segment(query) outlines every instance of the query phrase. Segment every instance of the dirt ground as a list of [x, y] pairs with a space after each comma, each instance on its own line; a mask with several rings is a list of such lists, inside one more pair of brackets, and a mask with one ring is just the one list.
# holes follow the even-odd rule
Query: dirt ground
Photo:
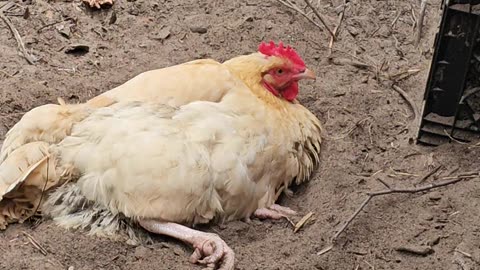
[[[438, 166], [443, 167], [424, 183], [431, 183], [442, 177], [478, 170], [479, 148], [454, 143], [435, 148], [418, 146], [413, 142], [417, 129], [409, 106], [391, 86], [393, 82], [385, 77], [412, 69], [421, 71], [397, 82], [420, 108], [433, 50], [433, 41], [441, 15], [440, 0], [428, 2], [423, 37], [418, 48], [414, 47], [414, 21], [418, 18], [419, 0], [350, 0], [332, 55], [332, 61], [328, 60], [328, 34], [276, 1], [166, 0], [119, 0], [109, 9], [94, 12], [78, 1], [22, 0], [9, 16], [25, 43], [26, 48], [38, 60], [31, 66], [18, 52], [16, 41], [5, 24], [0, 20], [0, 140], [27, 110], [63, 97], [70, 102], [83, 101], [120, 84], [144, 71], [206, 57], [222, 61], [234, 56], [254, 51], [262, 40], [281, 40], [294, 46], [318, 76], [317, 82], [302, 83], [300, 100], [320, 118], [329, 136], [338, 138], [324, 142], [320, 169], [309, 184], [297, 187], [293, 197], [283, 197], [280, 202], [303, 213], [314, 212], [314, 219], [296, 234], [287, 221], [254, 221], [251, 225], [241, 221], [204, 228], [218, 233], [236, 252], [236, 269], [480, 269], [480, 184], [478, 177], [427, 193], [387, 196], [374, 199], [340, 237], [336, 246], [329, 252], [322, 255], [316, 254], [329, 244], [329, 240], [366, 197], [367, 192], [384, 189], [380, 179], [395, 187], [413, 187], [420, 178]], [[151, 246], [133, 247], [126, 244], [88, 236], [80, 231], [67, 232], [47, 220], [38, 224], [13, 225], [0, 234], [0, 269], [202, 269], [187, 262], [191, 248], [171, 239], [161, 238]], [[321, 0], [315, 1], [331, 26], [336, 24], [343, 0]], [[398, 251], [401, 246], [430, 247], [434, 250], [422, 256]], [[45, 256], [33, 246], [23, 232], [27, 232], [48, 251]], [[369, 70], [348, 64], [345, 59], [366, 63], [374, 68]], [[88, 46], [89, 51], [79, 50], [65, 53], [77, 44]]]

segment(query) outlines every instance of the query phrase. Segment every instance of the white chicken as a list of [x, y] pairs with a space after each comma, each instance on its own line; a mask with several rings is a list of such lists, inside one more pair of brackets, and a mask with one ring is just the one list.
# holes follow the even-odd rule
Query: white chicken
[[[22, 202], [33, 204], [28, 193], [29, 187], [43, 187], [40, 191], [49, 190], [48, 198], [41, 208], [44, 214], [51, 216], [57, 223], [67, 228], [85, 228], [98, 235], [105, 235], [115, 238], [139, 240], [137, 224], [151, 232], [175, 237], [193, 246], [192, 263], [202, 263], [211, 268], [234, 269], [234, 252], [218, 235], [190, 229], [190, 225], [247, 218], [251, 216], [278, 218], [296, 213], [290, 209], [274, 204], [281, 192], [294, 182], [299, 183], [307, 180], [319, 162], [321, 128], [318, 119], [297, 101], [298, 80], [315, 78], [292, 48], [261, 43], [258, 53], [238, 57], [227, 66], [234, 79], [219, 101], [193, 101], [180, 106], [144, 101], [119, 101], [107, 107], [99, 108], [87, 104], [63, 105], [69, 118], [73, 118], [71, 131], [59, 143], [39, 142], [26, 143], [10, 153], [0, 167], [0, 178], [3, 182], [3, 214], [14, 210]], [[24, 160], [25, 170], [18, 171], [12, 170], [17, 160]], [[24, 151], [32, 145], [39, 151], [34, 157]]]

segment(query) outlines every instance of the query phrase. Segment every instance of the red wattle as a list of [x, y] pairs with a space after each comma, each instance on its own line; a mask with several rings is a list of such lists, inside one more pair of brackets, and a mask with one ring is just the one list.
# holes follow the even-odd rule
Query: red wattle
[[299, 91], [298, 83], [294, 82], [288, 87], [284, 89], [281, 93], [281, 94], [285, 99], [289, 101], [293, 101], [297, 96]]

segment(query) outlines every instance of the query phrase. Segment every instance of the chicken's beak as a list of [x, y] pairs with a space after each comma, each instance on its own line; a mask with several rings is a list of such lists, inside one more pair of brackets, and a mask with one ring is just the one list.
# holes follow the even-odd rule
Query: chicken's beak
[[293, 76], [293, 77], [295, 80], [310, 79], [315, 80], [316, 78], [316, 77], [313, 71], [309, 70], [310, 69], [305, 69], [305, 70]]

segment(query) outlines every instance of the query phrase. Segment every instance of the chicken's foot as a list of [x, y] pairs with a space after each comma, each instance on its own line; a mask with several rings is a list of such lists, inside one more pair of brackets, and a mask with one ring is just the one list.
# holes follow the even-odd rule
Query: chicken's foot
[[217, 234], [198, 231], [182, 225], [174, 223], [157, 221], [158, 220], [145, 219], [138, 222], [142, 227], [150, 232], [169, 236], [183, 241], [193, 246], [194, 251], [190, 258], [190, 263], [198, 263], [207, 265], [208, 269], [214, 269], [218, 266], [218, 270], [234, 270], [234, 252]]
[[274, 204], [267, 208], [261, 208], [257, 209], [254, 213], [254, 216], [263, 219], [274, 219], [289, 218], [289, 217], [297, 215], [297, 212], [287, 207], [281, 206], [277, 204]]

